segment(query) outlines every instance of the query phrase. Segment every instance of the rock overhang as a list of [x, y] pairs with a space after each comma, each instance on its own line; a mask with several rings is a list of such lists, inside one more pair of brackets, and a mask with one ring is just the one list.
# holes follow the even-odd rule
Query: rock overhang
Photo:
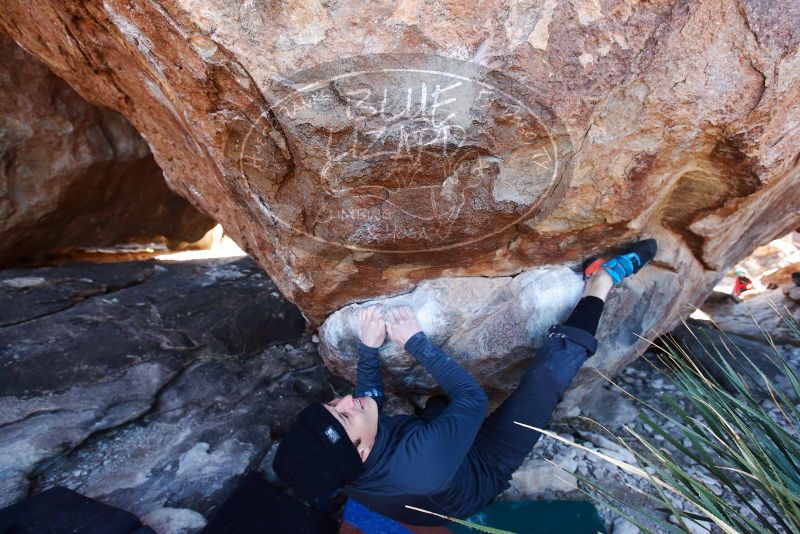
[[[464, 4], [445, 12], [414, 5], [251, 5], [221, 2], [199, 10], [192, 0], [178, 4], [107, 1], [101, 5], [75, 2], [4, 2], [1, 26], [87, 97], [124, 113], [145, 136], [172, 187], [224, 225], [316, 326], [348, 303], [407, 292], [428, 279], [508, 276], [542, 265], [568, 265], [641, 236], [657, 237], [662, 245], [646, 320], [664, 331], [676, 322], [685, 304], [701, 301], [723, 270], [758, 244], [798, 225], [797, 160], [800, 131], [792, 127], [800, 118], [797, 50], [800, 15], [793, 3], [711, 0], [692, 4], [576, 3], [534, 2], [508, 10], [500, 2], [479, 8]], [[365, 99], [364, 87], [382, 97], [382, 88], [404, 88], [386, 71], [364, 85], [355, 85], [353, 62], [408, 53], [465, 69], [455, 73], [496, 87], [560, 122], [551, 156], [560, 157], [554, 180], [523, 171], [537, 168], [536, 143], [526, 143], [524, 131], [543, 131], [503, 117], [503, 101], [481, 108], [478, 89], [456, 103], [452, 126], [418, 138], [406, 136], [400, 121], [384, 144], [376, 144], [381, 98]], [[274, 106], [307, 85], [333, 76], [318, 76], [298, 88], [297, 73], [320, 73], [326, 66], [341, 67], [326, 92], [334, 99], [297, 106], [294, 121]], [[361, 157], [364, 147], [407, 148], [421, 158], [400, 172], [390, 156]], [[643, 346], [628, 332], [625, 346], [612, 369], [626, 362]], [[252, 127], [260, 130], [255, 159], [241, 158]], [[381, 209], [395, 210], [399, 234], [389, 233]], [[427, 70], [409, 60], [393, 67], [408, 72]], [[640, 318], [627, 316], [608, 306], [620, 326]], [[415, 83], [410, 102], [420, 103], [422, 84]], [[395, 90], [395, 113], [403, 109], [402, 90]], [[473, 183], [475, 168], [491, 173]], [[519, 222], [527, 201], [537, 206]], [[425, 101], [430, 111], [434, 81]], [[354, 138], [362, 152], [348, 151]], [[385, 187], [394, 178], [403, 187]], [[435, 189], [432, 199], [419, 193]], [[466, 83], [450, 91], [468, 91]], [[644, 313], [631, 304], [628, 313]]]

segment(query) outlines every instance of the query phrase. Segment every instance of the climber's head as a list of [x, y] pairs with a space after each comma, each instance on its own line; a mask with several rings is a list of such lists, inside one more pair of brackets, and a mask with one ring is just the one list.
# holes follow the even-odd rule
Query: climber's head
[[378, 426], [378, 408], [374, 399], [367, 397], [354, 398], [349, 395], [324, 404], [315, 403], [304, 409], [298, 416], [279, 446], [272, 466], [279, 478], [291, 488], [298, 497], [306, 499], [326, 495], [350, 482], [363, 472], [363, 465], [374, 445]]
[[356, 446], [361, 462], [365, 462], [374, 444], [377, 433], [378, 423], [378, 407], [376, 401], [370, 397], [361, 397], [355, 398], [351, 395], [335, 398], [322, 406], [338, 420], [345, 430], [352, 443]]

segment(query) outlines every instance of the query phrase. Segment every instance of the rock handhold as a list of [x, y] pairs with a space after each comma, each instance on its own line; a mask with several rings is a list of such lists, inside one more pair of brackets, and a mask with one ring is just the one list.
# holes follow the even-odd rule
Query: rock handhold
[[[457, 278], [442, 278], [421, 283], [410, 293], [378, 301], [386, 307], [409, 305], [414, 309], [421, 326], [431, 340], [460, 363], [487, 388], [495, 392], [508, 392], [515, 384], [506, 373], [518, 362], [530, 358], [544, 338], [546, 330], [554, 323], [564, 320], [580, 296], [583, 285], [580, 275], [564, 267], [526, 271], [515, 276], [471, 279]], [[331, 315], [320, 330], [321, 341], [319, 349], [328, 366], [342, 376], [355, 381], [358, 310], [375, 302], [370, 302], [346, 307]], [[394, 345], [388, 338], [380, 350], [389, 388], [409, 392], [427, 392], [436, 387], [432, 377], [403, 349]]]

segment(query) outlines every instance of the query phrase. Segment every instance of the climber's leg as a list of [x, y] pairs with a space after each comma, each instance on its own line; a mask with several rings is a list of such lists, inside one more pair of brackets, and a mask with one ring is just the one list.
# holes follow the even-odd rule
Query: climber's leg
[[[540, 428], [546, 427], [555, 408], [580, 367], [597, 349], [597, 341], [590, 330], [596, 330], [603, 307], [603, 300], [595, 296], [587, 296], [582, 299], [566, 323], [552, 326], [547, 337], [513, 393], [484, 422], [470, 451], [475, 466], [484, 472], [484, 480], [492, 480], [492, 485], [486, 487], [483, 501], [486, 505], [496, 496], [508, 488], [511, 475], [517, 470], [540, 437], [541, 433], [516, 425], [515, 421]], [[584, 325], [587, 329], [569, 324]]]
[[587, 281], [583, 296], [570, 316], [562, 325], [554, 325], [516, 389], [484, 423], [470, 452], [473, 456], [473, 465], [494, 482], [492, 487], [485, 487], [484, 503], [488, 504], [494, 497], [509, 487], [508, 481], [524, 460], [540, 437], [540, 433], [517, 425], [514, 421], [545, 429], [555, 408], [581, 366], [597, 349], [596, 333], [606, 297], [611, 287], [626, 277], [635, 274], [654, 257], [657, 248], [654, 239], [633, 243], [627, 253], [601, 263], [590, 273], [586, 273]]

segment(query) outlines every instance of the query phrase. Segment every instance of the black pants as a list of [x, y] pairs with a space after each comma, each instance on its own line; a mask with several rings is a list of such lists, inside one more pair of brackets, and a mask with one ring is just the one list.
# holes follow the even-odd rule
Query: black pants
[[472, 504], [470, 509], [461, 509], [456, 517], [469, 517], [493, 501], [495, 497], [507, 489], [512, 475], [521, 465], [541, 435], [540, 433], [517, 425], [515, 421], [540, 428], [546, 427], [556, 406], [560, 402], [578, 370], [588, 357], [596, 351], [597, 343], [595, 337], [585, 330], [565, 325], [556, 325], [551, 328], [548, 336], [514, 391], [484, 422], [467, 456], [478, 484], [479, 497], [464, 495], [462, 499], [457, 494], [460, 488], [452, 488], [453, 494], [448, 495], [448, 502], [481, 503], [477, 508]]

